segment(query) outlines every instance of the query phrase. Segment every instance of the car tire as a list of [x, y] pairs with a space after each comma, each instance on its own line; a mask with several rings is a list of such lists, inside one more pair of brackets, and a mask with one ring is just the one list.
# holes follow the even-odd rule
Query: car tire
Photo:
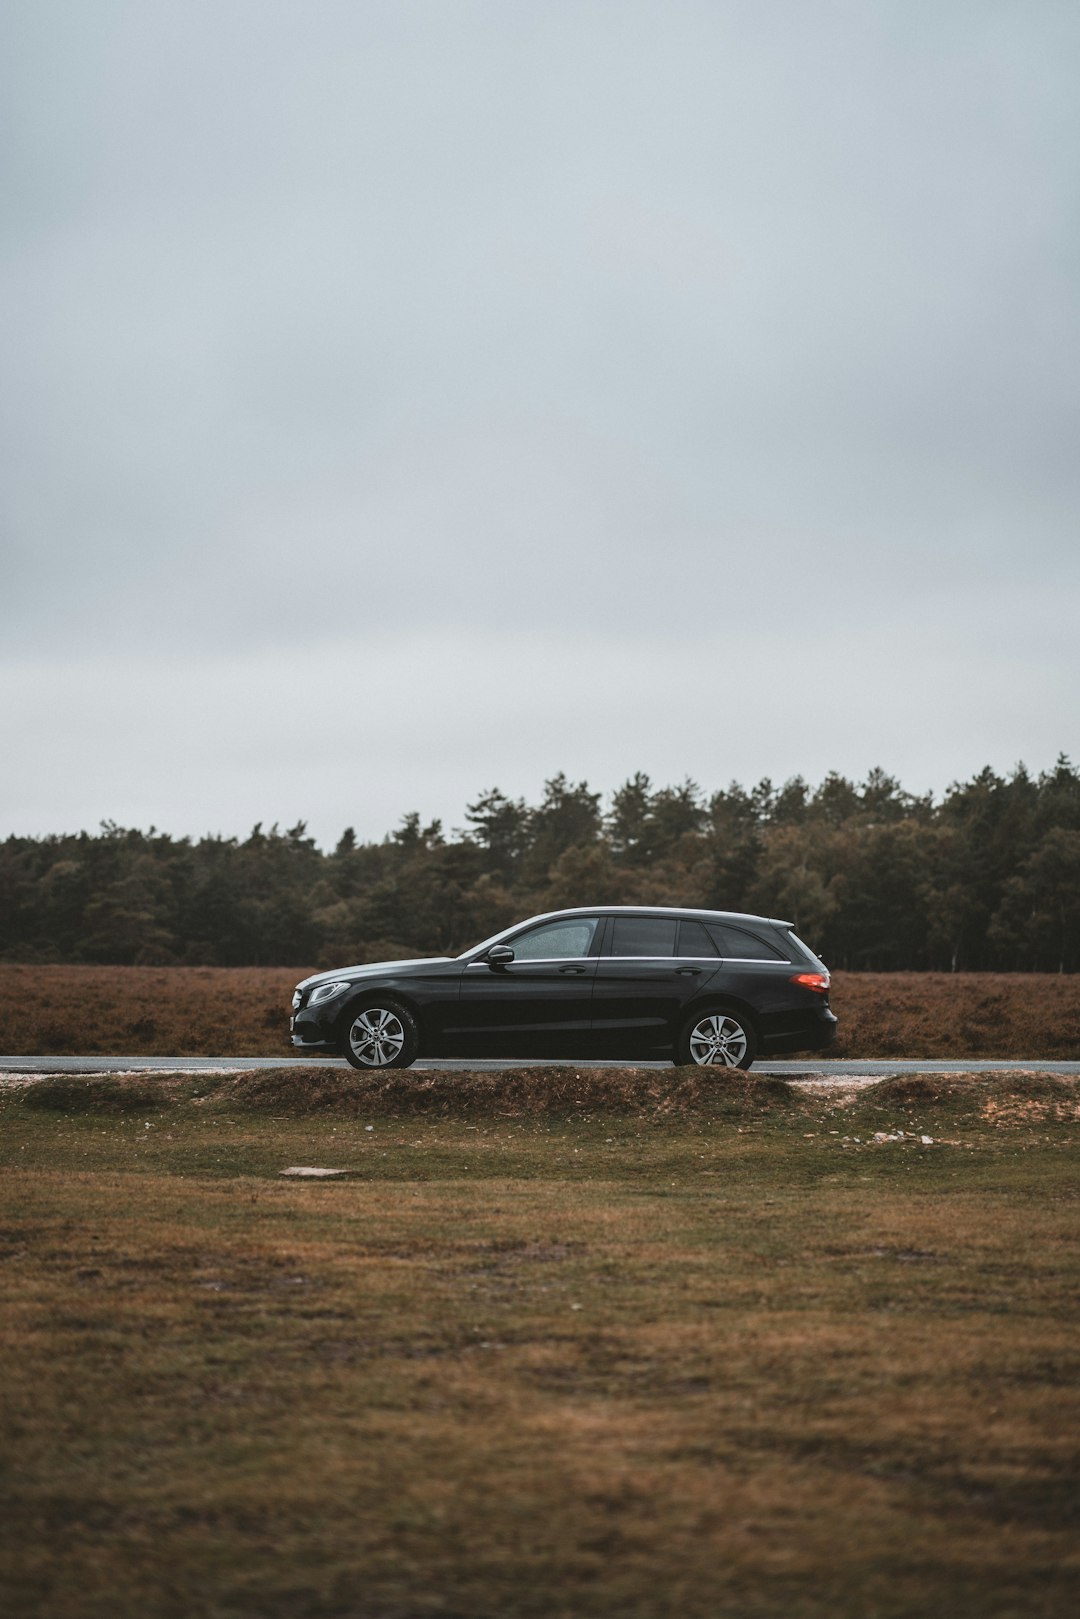
[[379, 997], [361, 1005], [350, 1008], [342, 1022], [341, 1051], [353, 1068], [366, 1072], [410, 1067], [419, 1053], [419, 1030], [415, 1017], [406, 1007], [388, 998]]
[[701, 1007], [689, 1017], [681, 1030], [676, 1046], [675, 1065], [713, 1066], [732, 1069], [749, 1070], [757, 1053], [757, 1036], [753, 1025], [745, 1015], [725, 1007]]

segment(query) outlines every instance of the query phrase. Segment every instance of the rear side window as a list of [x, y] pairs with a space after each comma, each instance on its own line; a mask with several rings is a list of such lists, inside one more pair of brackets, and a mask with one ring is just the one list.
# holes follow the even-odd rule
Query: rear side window
[[700, 921], [684, 920], [680, 923], [678, 950], [679, 957], [716, 957], [718, 953], [717, 947]]
[[731, 959], [784, 959], [777, 949], [756, 934], [724, 924], [709, 923], [709, 929], [722, 956]]
[[787, 933], [787, 942], [795, 947], [797, 953], [801, 953], [807, 961], [811, 963], [815, 968], [824, 969], [824, 964], [820, 959], [792, 930]]
[[648, 917], [619, 916], [613, 919], [612, 936], [610, 954], [615, 957], [670, 957], [674, 954], [677, 923], [675, 919]]

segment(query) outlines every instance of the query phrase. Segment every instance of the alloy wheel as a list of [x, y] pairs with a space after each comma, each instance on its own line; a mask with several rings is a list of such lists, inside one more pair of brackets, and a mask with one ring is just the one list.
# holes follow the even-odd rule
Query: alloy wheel
[[748, 1043], [745, 1031], [737, 1019], [722, 1013], [716, 1013], [701, 1019], [691, 1031], [689, 1042], [691, 1056], [694, 1062], [702, 1066], [715, 1065], [738, 1068], [746, 1056]]
[[362, 1011], [351, 1024], [348, 1037], [351, 1049], [363, 1067], [391, 1066], [399, 1056], [405, 1044], [406, 1031], [398, 1015], [389, 1009], [372, 1007]]

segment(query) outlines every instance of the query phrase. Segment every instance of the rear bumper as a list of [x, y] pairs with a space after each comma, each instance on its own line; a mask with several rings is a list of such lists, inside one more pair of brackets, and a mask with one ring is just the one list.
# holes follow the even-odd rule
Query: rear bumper
[[786, 1052], [819, 1051], [828, 1049], [835, 1040], [838, 1019], [825, 1004], [780, 1015], [769, 1021], [771, 1026], [761, 1029], [761, 1053], [777, 1054]]

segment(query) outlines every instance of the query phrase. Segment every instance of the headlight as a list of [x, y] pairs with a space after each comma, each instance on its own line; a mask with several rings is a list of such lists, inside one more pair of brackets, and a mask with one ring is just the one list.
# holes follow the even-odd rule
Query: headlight
[[302, 996], [302, 991], [298, 988], [293, 991], [291, 1004], [293, 1011], [297, 1010], [301, 1004]]
[[325, 1001], [340, 993], [351, 986], [348, 981], [332, 981], [316, 986], [311, 993], [308, 1002], [309, 1006]]

